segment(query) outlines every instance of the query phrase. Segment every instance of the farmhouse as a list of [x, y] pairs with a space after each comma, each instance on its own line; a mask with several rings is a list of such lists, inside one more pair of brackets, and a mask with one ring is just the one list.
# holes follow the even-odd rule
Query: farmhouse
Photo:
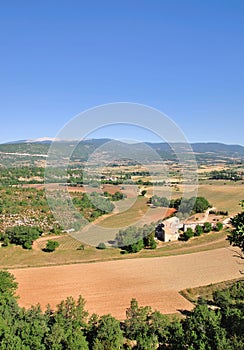
[[175, 217], [171, 217], [171, 218], [165, 220], [157, 226], [155, 232], [155, 236], [159, 239], [165, 242], [175, 241], [178, 240], [179, 236], [179, 228], [181, 227], [180, 223], [179, 218]]

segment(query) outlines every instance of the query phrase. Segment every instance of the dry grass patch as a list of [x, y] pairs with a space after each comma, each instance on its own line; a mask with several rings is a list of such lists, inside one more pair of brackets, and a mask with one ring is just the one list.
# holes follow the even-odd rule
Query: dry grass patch
[[213, 300], [213, 293], [217, 290], [223, 290], [229, 288], [235, 284], [237, 282], [241, 280], [244, 280], [244, 278], [236, 278], [238, 279], [234, 279], [218, 283], [206, 285], [207, 286], [202, 286], [194, 288], [188, 288], [184, 290], [180, 291], [180, 294], [188, 300], [193, 303], [197, 302], [199, 297], [203, 298], [207, 300]]
[[146, 213], [148, 209], [147, 204], [147, 198], [141, 196], [136, 198], [136, 200], [131, 207], [127, 210], [111, 216], [106, 219], [105, 219], [98, 224], [102, 227], [111, 228], [117, 228], [117, 227], [133, 225], [136, 221], [140, 220]]

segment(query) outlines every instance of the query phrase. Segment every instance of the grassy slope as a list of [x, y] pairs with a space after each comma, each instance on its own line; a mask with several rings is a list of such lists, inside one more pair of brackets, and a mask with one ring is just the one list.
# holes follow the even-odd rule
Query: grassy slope
[[[59, 248], [55, 252], [50, 254], [42, 252], [40, 247], [31, 251], [24, 250], [20, 247], [11, 246], [7, 248], [0, 248], [0, 267], [26, 266], [40, 266], [52, 264], [56, 265], [61, 264], [90, 261], [143, 257], [164, 256], [189, 253], [201, 250], [206, 250], [229, 246], [225, 239], [227, 232], [222, 232], [218, 233], [213, 233], [192, 239], [188, 242], [173, 242], [161, 245], [156, 251], [144, 250], [139, 253], [131, 255], [121, 255], [119, 250], [112, 248], [100, 251], [93, 247], [86, 246], [84, 251], [77, 249], [81, 243], [68, 236], [63, 237]], [[204, 196], [218, 209], [228, 209], [230, 214], [236, 214], [239, 210], [239, 200], [243, 199], [243, 184], [229, 183], [225, 185], [219, 181], [213, 185], [203, 184], [199, 186], [199, 191], [198, 195]], [[115, 227], [123, 221], [123, 225], [134, 223], [136, 218], [140, 218], [148, 208], [146, 204], [147, 199], [143, 197], [139, 197], [131, 208], [126, 211], [104, 219], [99, 225], [106, 227]], [[173, 197], [180, 196], [180, 192], [175, 192]], [[59, 240], [60, 238], [53, 238]]]
[[197, 302], [199, 297], [201, 297], [208, 300], [212, 300], [214, 291], [218, 290], [222, 290], [226, 289], [230, 287], [236, 282], [240, 280], [244, 280], [244, 278], [240, 276], [240, 278], [222, 282], [205, 286], [202, 286], [194, 288], [188, 288], [180, 292], [180, 294], [186, 298], [188, 300], [193, 303]]
[[[77, 250], [82, 243], [67, 235], [55, 238], [55, 236], [51, 238], [58, 241], [60, 245], [54, 253], [44, 253], [41, 249], [45, 247], [46, 241], [42, 240], [33, 247], [35, 248], [29, 251], [16, 246], [10, 246], [6, 248], [0, 248], [0, 268], [28, 267], [33, 266], [59, 265], [75, 263], [89, 262], [110, 260], [117, 259], [127, 259], [165, 256], [185, 254], [201, 251], [215, 249], [228, 246], [228, 244], [225, 239], [227, 233], [223, 231], [222, 232], [210, 233], [193, 239], [187, 242], [174, 242], [164, 243], [155, 250], [143, 250], [135, 254], [121, 254], [119, 249], [113, 248], [108, 248], [104, 250], [99, 250], [94, 247], [85, 246], [85, 250]], [[46, 240], [51, 239], [48, 236]]]

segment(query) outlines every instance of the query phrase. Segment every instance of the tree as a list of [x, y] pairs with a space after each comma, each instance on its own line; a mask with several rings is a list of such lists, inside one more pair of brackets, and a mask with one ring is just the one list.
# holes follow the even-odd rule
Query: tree
[[202, 226], [198, 224], [197, 226], [196, 224], [194, 235], [196, 236], [200, 236], [203, 232], [203, 227]]
[[202, 213], [210, 207], [210, 205], [207, 199], [203, 197], [197, 197], [195, 201], [194, 208], [193, 206], [193, 211], [195, 211], [197, 213]]
[[2, 271], [1, 269], [0, 274], [0, 295], [4, 295], [8, 294], [10, 296], [14, 296], [15, 293], [18, 286], [14, 276], [8, 272], [6, 271]]
[[211, 223], [207, 222], [205, 222], [203, 228], [204, 233], [209, 233], [212, 229], [212, 227]]
[[221, 231], [223, 228], [223, 224], [221, 222], [217, 222], [215, 226], [215, 230], [217, 231]]
[[102, 242], [98, 244], [97, 249], [103, 250], [107, 248], [106, 247], [105, 243]]
[[168, 199], [165, 197], [160, 197], [156, 195], [155, 195], [151, 197], [150, 202], [152, 204], [155, 206], [168, 207], [170, 203]]
[[187, 241], [194, 236], [194, 232], [193, 232], [192, 228], [188, 227], [186, 231], [183, 233], [183, 237], [185, 241]]
[[22, 245], [22, 247], [27, 249], [31, 249], [33, 241], [35, 240], [41, 235], [42, 231], [39, 227], [23, 226], [15, 226], [10, 228], [6, 229], [5, 233], [4, 238], [8, 238], [9, 242], [18, 245]]
[[95, 331], [93, 335], [92, 348], [94, 350], [118, 350], [123, 348], [124, 339], [123, 337], [123, 333], [120, 327], [120, 322], [110, 315], [103, 315], [99, 320]]
[[49, 240], [48, 241], [45, 248], [44, 247], [44, 251], [48, 252], [52, 252], [56, 250], [55, 249], [59, 246], [59, 243], [57, 241]]
[[133, 298], [129, 307], [126, 312], [126, 319], [124, 323], [125, 329], [125, 334], [127, 338], [131, 340], [135, 340], [137, 344], [133, 349], [142, 350], [152, 350], [157, 349], [158, 344], [158, 340], [156, 334], [150, 329], [151, 325], [151, 316], [152, 312], [150, 307], [139, 307], [138, 302]]
[[143, 238], [144, 246], [145, 247], [147, 247], [151, 249], [156, 249], [157, 245], [157, 244], [155, 240], [155, 233], [154, 231], [152, 232], [147, 236]]
[[198, 305], [190, 315], [183, 321], [184, 337], [185, 348], [193, 350], [207, 350], [209, 349], [214, 350], [227, 349], [231, 349], [231, 348], [227, 340], [227, 335], [225, 329], [221, 327], [221, 314], [219, 310], [215, 311], [209, 309], [207, 305]]
[[[243, 254], [244, 252], [244, 211], [242, 211], [242, 212], [238, 214], [231, 219], [231, 223], [234, 229], [231, 232], [227, 237], [227, 240], [231, 243], [229, 244], [240, 248]], [[241, 206], [243, 209], [243, 201], [241, 201]]]
[[146, 190], [142, 190], [141, 193], [142, 196], [145, 196], [147, 192]]
[[[150, 235], [155, 229], [155, 225], [156, 224], [152, 223], [148, 225], [146, 224], [142, 227], [131, 226], [125, 229], [126, 230], [121, 230], [116, 234], [115, 241], [116, 245], [122, 248], [128, 252], [130, 253], [134, 253], [139, 251], [144, 248], [145, 244], [147, 241], [146, 239], [144, 242], [144, 238]], [[155, 247], [153, 243], [151, 247]]]

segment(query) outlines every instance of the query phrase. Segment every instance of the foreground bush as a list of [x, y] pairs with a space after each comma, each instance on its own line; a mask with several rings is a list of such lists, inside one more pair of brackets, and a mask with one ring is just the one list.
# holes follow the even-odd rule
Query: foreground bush
[[126, 318], [122, 323], [110, 315], [99, 316], [94, 314], [90, 316], [85, 309], [85, 301], [81, 296], [76, 302], [71, 296], [60, 303], [54, 311], [49, 306], [43, 313], [38, 305], [27, 310], [19, 307], [15, 295], [17, 285], [13, 276], [5, 271], [0, 271], [0, 350], [7, 350], [13, 349], [20, 350], [118, 350], [123, 349], [146, 350], [238, 350], [244, 350], [244, 310], [243, 306], [244, 286], [244, 281], [240, 281], [224, 291], [214, 292], [214, 304], [218, 307], [214, 310], [210, 309], [204, 300], [191, 312], [183, 319], [171, 319], [157, 311], [153, 311], [150, 307], [140, 307], [135, 299], [132, 299], [130, 306], [126, 311]]

